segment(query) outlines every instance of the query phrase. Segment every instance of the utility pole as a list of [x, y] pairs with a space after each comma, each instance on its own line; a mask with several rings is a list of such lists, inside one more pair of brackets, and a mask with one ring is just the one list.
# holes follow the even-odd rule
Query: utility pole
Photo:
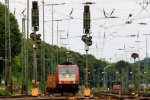
[[[58, 22], [63, 21], [61, 19], [59, 20], [52, 20], [55, 21], [57, 22], [57, 47], [58, 45]], [[58, 50], [57, 52], [57, 65], [58, 63]]]
[[[57, 20], [57, 47], [58, 45], [58, 22], [63, 20]], [[58, 50], [57, 52], [57, 65], [58, 63]]]
[[25, 39], [26, 35], [24, 34], [26, 34], [25, 29], [26, 31], [25, 24], [26, 16], [24, 14], [25, 9], [22, 13], [23, 14], [22, 23], [22, 89], [21, 93], [24, 94], [24, 92], [26, 89], [25, 85], [26, 87], [25, 83], [27, 82], [25, 82], [26, 78], [26, 72], [25, 74], [26, 70], [26, 66], [27, 68], [26, 63], [26, 47], [25, 42], [26, 44]]
[[[52, 45], [53, 47], [53, 6], [62, 5], [66, 4], [64, 3], [61, 3], [57, 4], [47, 4], [47, 6], [52, 6]], [[52, 47], [52, 52], [51, 55], [52, 53], [51, 58], [52, 58], [51, 61], [51, 65], [52, 63], [51, 68], [51, 72], [52, 76], [54, 74], [53, 71], [54, 73], [53, 69], [54, 65], [54, 62], [53, 59], [54, 61], [53, 56], [54, 56], [53, 53], [53, 49]]]
[[25, 71], [25, 85], [26, 95], [28, 95], [28, 72], [29, 67], [28, 58], [29, 60], [28, 56], [29, 58], [28, 54], [29, 52], [28, 50], [29, 46], [28, 45], [29, 41], [28, 43], [29, 35], [29, 0], [27, 0], [27, 39], [25, 43], [26, 48], [25, 53], [26, 51], [25, 56], [26, 61], [25, 64], [26, 62]]
[[9, 83], [11, 86], [11, 93], [13, 93], [12, 88], [12, 70], [11, 59], [12, 61], [11, 54], [11, 38], [10, 25], [10, 20], [9, 7], [9, 0], [8, 1], [8, 34], [9, 32], [8, 37], [9, 37], [8, 42], [9, 40], [8, 45], [8, 58], [9, 72]]
[[43, 77], [44, 91], [44, 95], [45, 93], [45, 79], [46, 81], [45, 76], [45, 25], [44, 20], [45, 22], [44, 13], [45, 15], [44, 10], [44, 2], [45, 4], [44, 0], [43, 0], [42, 4], [43, 2], [43, 41], [42, 50], [43, 48], [42, 52], [43, 56], [42, 55], [43, 59], [42, 58], [43, 62], [42, 64], [43, 72]]
[[104, 68], [103, 72], [104, 70], [104, 79], [103, 88], [104, 86], [105, 90], [108, 85], [108, 83], [107, 85], [108, 81], [107, 76], [108, 78], [106, 69], [110, 67], [112, 65], [108, 65], [105, 67]]
[[[147, 72], [148, 70], [148, 51], [147, 48], [148, 50], [148, 45], [147, 40], [148, 42], [147, 37], [149, 35], [150, 35], [150, 34], [148, 34], [142, 34], [146, 36], [146, 59], [145, 63], [144, 72], [149, 73]], [[145, 76], [146, 80], [145, 78], [146, 88], [147, 88], [148, 83], [147, 79], [148, 81], [148, 74], [146, 74]]]
[[8, 2], [9, 1], [5, 0], [5, 87], [7, 90], [8, 78], [8, 40], [7, 42], [8, 38], [7, 36], [8, 34], [8, 10], [7, 5], [8, 7]]
[[98, 83], [97, 86], [99, 90], [100, 84], [100, 68], [98, 68]]
[[[60, 41], [59, 46], [62, 47], [63, 47], [62, 43], [63, 45], [63, 39], [65, 38], [62, 38], [62, 34], [60, 34], [66, 30], [59, 30], [60, 33], [59, 38], [59, 43]], [[59, 55], [61, 55], [58, 57], [61, 57], [62, 56], [61, 51]], [[61, 61], [57, 62], [60, 63], [60, 62]]]
[[[52, 63], [51, 68], [51, 73], [53, 76], [53, 70], [54, 64], [53, 59], [54, 61], [53, 56], [54, 58], [53, 51], [53, 47], [52, 48], [51, 59], [51, 65]], [[53, 46], [53, 6], [56, 4], [52, 4], [52, 46]], [[53, 90], [52, 89], [52, 91], [53, 91]]]
[[63, 38], [62, 37], [61, 33], [65, 31], [66, 30], [59, 30], [60, 35], [59, 36], [59, 46], [61, 47], [63, 42], [62, 41], [64, 40], [60, 40]]
[[[139, 47], [139, 43], [142, 41], [137, 41], [139, 40], [135, 41], [137, 44], [137, 52], [139, 56], [138, 59], [138, 72], [141, 73], [140, 68], [140, 62], [139, 64], [140, 58]], [[139, 92], [140, 90], [140, 86], [141, 82], [139, 74], [138, 76], [138, 80], [140, 81], [137, 81], [137, 85], [138, 83], [137, 88]]]
[[9, 0], [5, 0], [5, 7], [6, 5], [5, 10], [5, 67], [8, 67], [6, 68], [7, 72], [6, 70], [7, 73], [5, 74], [9, 76], [6, 76], [6, 89], [7, 89], [12, 93], [13, 93], [12, 88], [12, 73], [11, 58], [12, 60], [11, 55], [11, 39], [10, 24], [10, 19], [9, 4]]

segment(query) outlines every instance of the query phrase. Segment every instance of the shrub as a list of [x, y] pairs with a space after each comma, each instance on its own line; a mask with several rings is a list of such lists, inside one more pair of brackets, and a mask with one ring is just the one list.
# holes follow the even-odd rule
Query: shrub
[[11, 93], [5, 90], [0, 90], [0, 96], [11, 96]]

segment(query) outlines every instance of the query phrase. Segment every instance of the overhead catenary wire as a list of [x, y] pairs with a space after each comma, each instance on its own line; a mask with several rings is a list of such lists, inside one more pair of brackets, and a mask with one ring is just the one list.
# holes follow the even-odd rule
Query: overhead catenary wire
[[[100, 25], [104, 25], [100, 28], [101, 34], [103, 37], [103, 39], [101, 39], [101, 43], [103, 42], [102, 40], [105, 40], [106, 43], [104, 43], [106, 47], [104, 50], [107, 49], [107, 45], [109, 45], [108, 40], [111, 41], [113, 41], [117, 38], [113, 36], [119, 35], [120, 37], [122, 34], [126, 34], [126, 33], [122, 31], [126, 31], [125, 29], [128, 28], [127, 30], [128, 35], [130, 33], [128, 29], [129, 29], [128, 26], [131, 26], [130, 31], [133, 31], [133, 33], [135, 29], [134, 28], [135, 25], [140, 23], [140, 21], [144, 21], [149, 20], [149, 4], [145, 4], [148, 3], [147, 0], [115, 0], [107, 1], [103, 0], [101, 1], [97, 1], [96, 4], [91, 6], [92, 14], [95, 13], [97, 13], [97, 15], [92, 17], [92, 34], [94, 34], [93, 38], [96, 41], [100, 38], [94, 36], [99, 36], [98, 35], [97, 29], [98, 30]], [[74, 21], [78, 22], [81, 23], [81, 21], [84, 19], [80, 16], [78, 16], [74, 13], [80, 12], [84, 9], [79, 8], [81, 4], [82, 7], [82, 2], [77, 1], [73, 0], [73, 2], [67, 1], [66, 0], [66, 6], [64, 6], [60, 9], [60, 8], [55, 9], [54, 14], [60, 18], [68, 18], [69, 16], [68, 12], [73, 8], [74, 11], [73, 12], [72, 17], [75, 18], [71, 20], [70, 23], [69, 34], [68, 38], [77, 39], [81, 38], [79, 37], [74, 37], [73, 34], [77, 34], [77, 36], [80, 35], [81, 31], [79, 30], [75, 31], [71, 31], [71, 29], [73, 26]], [[113, 9], [114, 8], [115, 10], [113, 14], [117, 16], [119, 18], [115, 19], [108, 19], [103, 16], [103, 7], [107, 13], [111, 12]], [[47, 35], [52, 32], [50, 31], [51, 25], [48, 23], [52, 21], [47, 19], [45, 20], [46, 28], [46, 35]], [[23, 6], [27, 4], [27, 2], [26, 1], [22, 1], [10, 0], [10, 2], [14, 5], [14, 4], [18, 4]], [[128, 3], [132, 3], [134, 4], [127, 8], [120, 7], [119, 9], [116, 5], [121, 4], [126, 4], [126, 2]], [[45, 16], [46, 18], [50, 16], [51, 14], [51, 8], [47, 7], [46, 6], [45, 12]], [[60, 24], [61, 29], [62, 28], [66, 28], [66, 32], [68, 29], [67, 30], [68, 25], [68, 21], [65, 21]], [[17, 7], [16, 8], [15, 16], [19, 17], [20, 16], [18, 12], [19, 11]], [[67, 5], [68, 9], [66, 12], [61, 11], [63, 8], [64, 10]], [[132, 21], [132, 23], [128, 25], [127, 23], [126, 25], [126, 21]], [[132, 17], [128, 18], [128, 14], [129, 15], [132, 14]], [[53, 2], [47, 1], [45, 5], [48, 3], [52, 3]], [[40, 8], [42, 3], [39, 0]], [[143, 8], [141, 7], [144, 7], [144, 9], [140, 14], [140, 12]], [[108, 5], [112, 5], [112, 7], [108, 7]], [[141, 29], [144, 29], [142, 25]], [[74, 46], [75, 48], [75, 45], [71, 45], [72, 47]], [[42, 23], [42, 20], [39, 22]], [[147, 25], [149, 24], [147, 21]], [[71, 39], [70, 44], [72, 41]], [[76, 7], [77, 5], [78, 7], [78, 8]], [[82, 14], [83, 13], [79, 14], [82, 15]], [[142, 15], [146, 14], [145, 15], [145, 16]], [[101, 5], [103, 6], [98, 6]], [[65, 22], [65, 26], [64, 24]], [[145, 25], [144, 27], [146, 27]], [[104, 37], [105, 35], [105, 39]], [[51, 38], [50, 36], [49, 38]], [[11, 10], [13, 9], [14, 7]], [[54, 30], [55, 32], [55, 29]]]

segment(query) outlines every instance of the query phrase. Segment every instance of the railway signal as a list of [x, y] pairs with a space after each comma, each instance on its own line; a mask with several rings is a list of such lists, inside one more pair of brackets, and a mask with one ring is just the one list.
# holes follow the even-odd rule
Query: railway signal
[[40, 39], [41, 35], [42, 34], [36, 34], [36, 31], [32, 32], [30, 35], [31, 40], [32, 38], [33, 44], [33, 66], [34, 66], [33, 70], [34, 76], [33, 74], [35, 82], [33, 85], [32, 92], [32, 96], [38, 96], [38, 88], [36, 87], [38, 87], [36, 83], [37, 81], [37, 65], [36, 52], [37, 54], [36, 50], [37, 44], [40, 44], [41, 42], [41, 37]]
[[81, 38], [84, 43], [86, 43], [86, 40], [87, 36], [85, 35], [84, 34]]
[[92, 44], [92, 36], [83, 35], [81, 38], [84, 43], [88, 46], [91, 46]]
[[36, 83], [37, 81], [37, 60], [36, 56], [37, 54], [36, 50], [37, 44], [39, 44], [41, 41], [40, 37], [41, 35], [40, 34], [36, 34], [36, 32], [34, 32], [30, 34], [30, 37], [33, 41], [33, 76], [35, 77], [33, 77], [35, 81], [33, 85], [32, 92], [32, 96], [38, 96], [38, 88], [36, 87], [38, 87]]
[[85, 83], [84, 96], [87, 96], [85, 97], [90, 96], [90, 90], [88, 84], [88, 56], [87, 58], [88, 54], [89, 46], [93, 45], [92, 44], [92, 36], [89, 36], [90, 32], [90, 21], [91, 23], [90, 16], [90, 6], [87, 4], [93, 4], [90, 2], [91, 3], [87, 2], [85, 4], [87, 5], [84, 5], [83, 20], [83, 28], [85, 35], [83, 35], [81, 39], [82, 39], [82, 40], [85, 44], [86, 58], [86, 70], [85, 74], [86, 72], [85, 78], [86, 82]]
[[90, 46], [92, 45], [92, 36], [89, 36], [87, 40], [87, 45]]
[[131, 57], [135, 59], [139, 57], [140, 56], [136, 53], [132, 53]]
[[33, 33], [30, 34], [30, 37], [35, 43], [40, 44], [41, 42], [41, 34], [37, 34], [33, 32]]
[[38, 96], [38, 88], [36, 87], [38, 87], [36, 83], [37, 81], [37, 61], [36, 54], [37, 56], [36, 48], [37, 44], [40, 44], [41, 42], [41, 37], [40, 39], [41, 35], [42, 34], [36, 34], [37, 31], [39, 31], [39, 14], [38, 1], [32, 1], [32, 15], [31, 13], [32, 17], [32, 31], [34, 31], [34, 32], [30, 34], [30, 37], [33, 41], [33, 76], [35, 77], [33, 77], [35, 81], [33, 85], [32, 92], [32, 96]]
[[39, 44], [41, 43], [41, 37], [40, 39], [41, 35], [42, 34], [37, 34], [36, 37], [36, 43]]
[[30, 39], [31, 37], [32, 41], [36, 41], [36, 32], [35, 34], [34, 32], [30, 34]]
[[32, 1], [32, 25], [33, 31], [38, 31], [39, 29], [39, 14], [38, 1]]
[[136, 53], [132, 53], [131, 57], [134, 59], [134, 71], [133, 69], [134, 73], [133, 72], [134, 76], [134, 84], [133, 82], [134, 86], [134, 93], [136, 90], [136, 83], [135, 70], [135, 66], [136, 68], [135, 63], [135, 59], [139, 57], [140, 56]]
[[88, 34], [90, 29], [90, 13], [89, 8], [90, 10], [89, 5], [85, 5], [84, 7], [84, 11], [83, 16], [84, 17], [83, 20], [83, 26], [85, 30], [85, 34]]

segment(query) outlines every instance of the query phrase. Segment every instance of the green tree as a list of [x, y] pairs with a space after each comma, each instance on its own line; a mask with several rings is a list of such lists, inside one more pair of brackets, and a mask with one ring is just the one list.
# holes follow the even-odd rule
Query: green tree
[[[15, 17], [12, 13], [9, 13], [10, 17], [10, 30], [11, 38], [10, 36], [11, 40], [11, 48], [12, 60], [14, 56], [15, 57], [21, 50], [20, 47], [21, 49], [21, 38], [22, 36], [20, 32], [19, 33], [19, 28], [18, 23]], [[0, 41], [1, 39], [0, 46], [0, 57], [1, 57], [5, 58], [5, 7], [4, 5], [0, 3]], [[3, 70], [3, 65], [0, 61], [0, 72], [4, 71]], [[7, 39], [8, 41], [8, 38]]]
[[[13, 57], [19, 53], [21, 49], [20, 50], [21, 46], [21, 38], [22, 36], [20, 32], [19, 33], [19, 28], [18, 23], [15, 17], [11, 12], [10, 14], [10, 25], [11, 39], [11, 47], [12, 57]], [[1, 50], [0, 55], [2, 57], [4, 57], [5, 53], [5, 7], [4, 5], [0, 3], [0, 41], [1, 39], [0, 46], [0, 52]]]

